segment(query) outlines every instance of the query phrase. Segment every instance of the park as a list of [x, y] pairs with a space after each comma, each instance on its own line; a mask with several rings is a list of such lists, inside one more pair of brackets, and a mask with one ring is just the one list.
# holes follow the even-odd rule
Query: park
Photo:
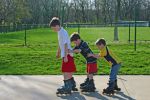
[[[1, 0], [0, 3], [0, 70], [0, 100], [71, 100], [147, 100], [150, 98], [149, 94], [150, 90], [149, 86], [150, 82], [150, 33], [150, 1], [146, 0], [117, 0], [116, 2], [112, 0], [47, 0], [42, 0], [37, 2], [36, 0]], [[60, 58], [56, 59], [56, 55], [58, 46], [58, 34], [50, 27], [50, 22], [53, 17], [58, 17], [62, 27], [68, 32], [69, 38], [74, 32], [78, 32], [82, 40], [86, 41], [86, 42], [95, 55], [100, 52], [95, 45], [95, 40], [102, 38], [106, 40], [107, 45], [121, 61], [121, 66], [118, 75], [118, 85], [121, 89], [121, 91], [116, 91], [114, 95], [104, 95], [102, 92], [107, 85], [109, 78], [110, 70], [110, 66], [105, 59], [97, 59], [97, 72], [94, 76], [94, 80], [96, 88], [96, 92], [81, 93], [79, 85], [83, 82], [86, 77], [86, 59], [80, 54], [73, 54], [74, 61], [76, 66], [76, 71], [73, 75], [75, 79], [78, 91], [72, 91], [71, 95], [56, 95], [57, 88], [63, 85], [63, 77], [61, 69], [62, 59]], [[70, 43], [72, 49], [76, 44]]]

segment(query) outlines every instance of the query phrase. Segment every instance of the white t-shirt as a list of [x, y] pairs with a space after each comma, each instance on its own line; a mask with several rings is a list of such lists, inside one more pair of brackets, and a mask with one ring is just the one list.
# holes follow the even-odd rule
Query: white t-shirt
[[[58, 31], [58, 40], [61, 51], [61, 58], [65, 57], [65, 45], [67, 42], [67, 45], [68, 49], [72, 50], [70, 42], [70, 39], [68, 34], [66, 30], [61, 27], [60, 31]], [[70, 55], [73, 56], [72, 52]]]

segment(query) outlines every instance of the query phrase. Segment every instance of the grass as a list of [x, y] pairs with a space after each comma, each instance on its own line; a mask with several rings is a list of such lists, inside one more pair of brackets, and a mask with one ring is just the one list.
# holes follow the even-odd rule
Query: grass
[[[57, 34], [53, 32], [49, 29], [34, 29], [32, 30], [28, 30], [27, 33], [27, 46], [24, 46], [24, 31], [15, 32], [4, 34], [0, 34], [0, 74], [12, 74], [16, 75], [20, 74], [37, 75], [42, 74], [40, 75], [51, 74], [61, 74], [60, 68], [61, 64], [61, 59], [57, 60], [55, 57], [57, 45]], [[88, 42], [94, 53], [98, 53], [98, 49], [93, 45], [97, 38], [101, 38], [104, 37], [107, 41], [109, 47], [122, 61], [123, 62], [119, 74], [131, 74], [129, 75], [138, 74], [146, 74], [150, 75], [150, 62], [149, 58], [150, 52], [150, 43], [148, 42], [138, 42], [137, 46], [137, 50], [135, 53], [134, 48], [134, 44], [132, 43], [128, 44], [128, 28], [126, 27], [120, 27], [119, 30], [119, 37], [120, 41], [118, 42], [113, 42], [113, 28], [111, 27], [104, 27], [100, 28], [83, 28], [80, 30], [80, 34], [83, 39]], [[73, 57], [75, 57], [75, 61], [77, 68], [77, 73], [75, 74], [85, 74], [85, 70], [86, 66], [85, 63], [85, 59], [79, 54], [77, 54]], [[137, 40], [150, 40], [150, 28], [148, 27], [138, 27], [137, 30]], [[98, 60], [98, 74], [109, 74], [109, 69], [110, 71], [109, 65], [102, 59], [103, 60]], [[70, 35], [73, 31], [77, 31], [76, 27], [67, 29]], [[134, 37], [134, 28], [131, 28], [131, 38], [133, 41]]]

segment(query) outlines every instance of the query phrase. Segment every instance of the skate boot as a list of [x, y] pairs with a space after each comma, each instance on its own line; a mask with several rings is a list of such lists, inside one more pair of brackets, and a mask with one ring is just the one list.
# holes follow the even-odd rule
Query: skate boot
[[81, 87], [81, 92], [95, 92], [96, 87], [95, 89], [95, 87], [94, 80], [93, 79], [89, 80], [89, 81], [85, 86]]
[[71, 78], [72, 86], [72, 91], [78, 91], [78, 89], [76, 87], [76, 83], [73, 77]]
[[119, 91], [121, 91], [121, 87], [120, 89], [117, 84], [117, 80], [116, 78], [115, 83], [114, 90]]
[[72, 83], [70, 78], [69, 80], [64, 80], [64, 86], [63, 86], [60, 88], [58, 88], [56, 94], [71, 94], [72, 87]]
[[103, 94], [110, 95], [114, 95], [114, 88], [115, 82], [110, 82], [109, 80], [108, 87], [105, 89], [103, 89]]
[[80, 85], [80, 89], [86, 85], [87, 85], [88, 81], [89, 83], [89, 78], [86, 78], [83, 84], [82, 82]]

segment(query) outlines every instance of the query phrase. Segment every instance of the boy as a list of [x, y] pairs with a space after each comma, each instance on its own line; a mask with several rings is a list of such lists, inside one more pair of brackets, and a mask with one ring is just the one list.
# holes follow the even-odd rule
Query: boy
[[105, 89], [103, 91], [104, 94], [114, 94], [114, 90], [120, 91], [122, 89], [118, 88], [117, 83], [117, 76], [119, 69], [121, 65], [121, 63], [113, 54], [108, 48], [106, 45], [106, 41], [103, 39], [98, 39], [95, 44], [96, 44], [96, 45], [100, 51], [100, 54], [91, 54], [87, 55], [90, 57], [101, 58], [105, 58], [106, 61], [110, 64], [111, 68], [111, 70], [109, 80], [108, 87]]
[[88, 57], [89, 52], [90, 53], [93, 53], [91, 49], [89, 47], [87, 43], [82, 40], [81, 39], [78, 33], [74, 32], [71, 36], [70, 38], [71, 42], [72, 42], [76, 45], [72, 52], [77, 53], [81, 53], [83, 55], [87, 62], [87, 77], [84, 83], [80, 84], [80, 89], [82, 89], [82, 92], [94, 92], [96, 88], [95, 87], [94, 81], [93, 78], [93, 74], [97, 72], [97, 59], [93, 57]]
[[58, 58], [59, 58], [61, 53], [62, 63], [62, 67], [61, 67], [64, 78], [64, 86], [61, 86], [63, 87], [57, 89], [58, 93], [57, 91], [57, 94], [70, 94], [71, 92], [71, 90], [75, 90], [76, 88], [76, 84], [73, 77], [72, 76], [73, 74], [76, 70], [75, 64], [74, 63], [73, 54], [68, 52], [69, 50], [73, 50], [72, 49], [70, 45], [70, 41], [67, 31], [61, 27], [60, 22], [58, 18], [54, 17], [50, 22], [50, 26], [52, 29], [54, 31], [58, 33], [58, 40], [59, 44], [56, 56]]

